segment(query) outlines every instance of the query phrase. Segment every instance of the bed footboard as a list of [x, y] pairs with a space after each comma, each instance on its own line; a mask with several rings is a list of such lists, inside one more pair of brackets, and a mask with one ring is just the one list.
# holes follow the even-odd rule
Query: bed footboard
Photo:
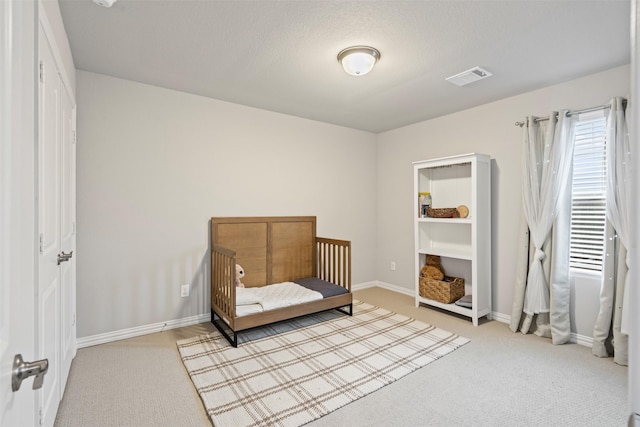
[[318, 278], [335, 284], [344, 287], [347, 291], [351, 292], [351, 242], [349, 241], [316, 237], [317, 262], [316, 269]]

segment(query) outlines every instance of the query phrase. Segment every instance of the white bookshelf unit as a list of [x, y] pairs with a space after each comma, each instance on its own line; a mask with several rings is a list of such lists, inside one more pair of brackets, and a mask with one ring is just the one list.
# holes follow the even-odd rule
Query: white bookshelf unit
[[[478, 326], [478, 319], [484, 316], [491, 317], [491, 197], [490, 156], [482, 154], [472, 153], [455, 156], [414, 162], [414, 208], [415, 240], [415, 303], [436, 307], [470, 317], [474, 326]], [[419, 278], [420, 272], [426, 261], [426, 254], [439, 255], [446, 275], [465, 278], [465, 295], [472, 295], [472, 308], [438, 302], [421, 296], [419, 290]], [[466, 218], [422, 218], [418, 197], [419, 192], [431, 192], [432, 208], [449, 208], [466, 205], [470, 212]]]

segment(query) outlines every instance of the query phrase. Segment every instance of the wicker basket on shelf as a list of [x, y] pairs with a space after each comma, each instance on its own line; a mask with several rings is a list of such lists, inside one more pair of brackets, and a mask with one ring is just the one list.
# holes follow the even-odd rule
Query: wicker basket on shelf
[[427, 208], [426, 212], [428, 217], [439, 218], [458, 218], [459, 214], [456, 208]]
[[446, 304], [450, 304], [456, 301], [465, 295], [464, 280], [463, 278], [445, 276], [443, 280], [437, 280], [427, 277], [419, 277], [419, 292], [420, 296]]

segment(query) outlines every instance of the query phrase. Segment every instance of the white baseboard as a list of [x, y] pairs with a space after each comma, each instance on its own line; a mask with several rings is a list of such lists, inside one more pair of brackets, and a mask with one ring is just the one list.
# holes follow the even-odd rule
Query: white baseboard
[[492, 311], [491, 314], [491, 319], [499, 322], [509, 324], [511, 320], [511, 319], [510, 315], [503, 314], [498, 312]]
[[369, 288], [373, 287], [378, 286], [378, 282], [376, 281], [371, 281], [369, 282], [365, 282], [357, 284], [352, 285], [352, 291], [355, 291]]
[[591, 337], [578, 334], [572, 332], [570, 336], [570, 342], [574, 343], [591, 348], [593, 345], [593, 338]]
[[197, 315], [185, 318], [172, 320], [131, 328], [100, 334], [90, 336], [76, 339], [77, 348], [82, 348], [111, 342], [163, 331], [206, 322], [210, 321], [210, 313]]
[[367, 282], [359, 284], [352, 286], [353, 291], [374, 287], [378, 287], [409, 296], [413, 297], [414, 295], [413, 290], [406, 289], [406, 288], [395, 285], [389, 283], [378, 281], [370, 281], [372, 282]]

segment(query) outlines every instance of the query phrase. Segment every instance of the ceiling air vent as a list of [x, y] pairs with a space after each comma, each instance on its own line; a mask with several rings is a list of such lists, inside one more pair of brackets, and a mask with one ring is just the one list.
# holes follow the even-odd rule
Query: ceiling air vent
[[475, 67], [470, 69], [456, 75], [446, 78], [446, 80], [460, 87], [486, 78], [492, 76], [492, 74], [486, 70], [479, 67]]

